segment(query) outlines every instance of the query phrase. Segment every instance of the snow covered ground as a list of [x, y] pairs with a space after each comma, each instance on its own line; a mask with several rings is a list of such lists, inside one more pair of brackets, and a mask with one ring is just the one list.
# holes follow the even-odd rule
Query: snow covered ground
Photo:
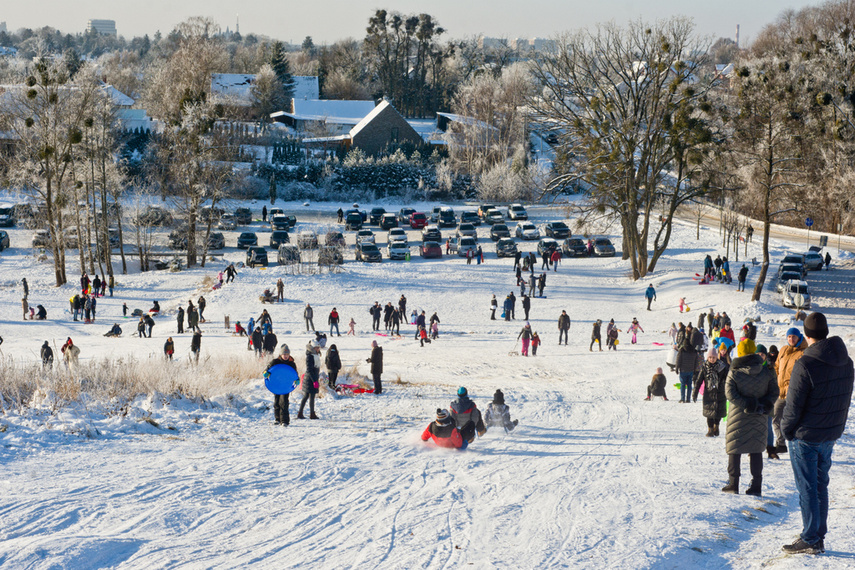
[[[290, 276], [278, 267], [240, 271], [237, 281], [209, 294], [201, 355], [246, 357], [245, 342], [224, 330], [223, 317], [244, 321], [262, 311], [257, 295], [281, 276], [286, 284], [286, 303], [269, 306], [277, 334], [301, 360], [307, 340], [301, 310], [311, 302], [320, 330], [334, 305], [345, 323], [355, 317], [359, 336], [335, 338], [345, 366], [367, 375], [371, 341], [377, 339], [385, 350], [384, 395], [324, 396], [316, 403], [320, 421], [295, 420], [298, 396], [291, 396], [291, 426], [273, 426], [270, 396], [259, 379], [203, 402], [159, 396], [137, 398], [126, 415], [107, 414], [94, 405], [69, 406], [52, 415], [46, 405], [0, 414], [0, 567], [5, 568], [639, 568], [847, 568], [855, 565], [855, 446], [851, 428], [835, 447], [827, 553], [819, 557], [784, 557], [780, 549], [802, 529], [790, 463], [766, 460], [762, 498], [721, 494], [726, 477], [724, 437], [706, 439], [700, 404], [679, 405], [676, 374], [668, 373], [670, 401], [643, 402], [652, 373], [665, 364], [667, 331], [672, 322], [693, 320], [711, 307], [741, 323], [745, 317], [759, 317], [758, 341], [782, 346], [790, 315], [770, 289], [756, 305], [733, 285], [698, 286], [692, 279], [706, 253], [723, 253], [717, 228], [704, 228], [699, 242], [692, 223], [677, 226], [670, 251], [652, 276], [635, 284], [628, 279], [628, 263], [615, 259], [568, 259], [547, 276], [546, 299], [532, 299], [531, 323], [545, 340], [536, 357], [511, 356], [523, 319], [518, 305], [516, 322], [489, 321], [489, 298], [494, 292], [500, 301], [515, 288], [511, 259], [497, 260], [483, 226], [479, 231], [487, 263], [468, 266], [458, 257], [365, 265], [348, 259], [341, 274]], [[0, 255], [0, 330], [4, 358], [33, 362], [44, 339], [59, 345], [70, 335], [81, 349], [81, 360], [115, 357], [159, 358], [166, 336], [176, 338], [176, 376], [193, 375], [188, 363], [189, 335], [174, 335], [176, 306], [199, 296], [202, 280], [224, 267], [118, 276], [115, 297], [100, 300], [97, 325], [72, 322], [66, 308], [77, 283], [76, 257], [69, 256], [69, 285], [55, 289], [51, 266], [32, 257], [27, 230], [11, 230], [13, 247]], [[447, 407], [458, 386], [465, 386], [483, 410], [500, 387], [520, 427], [510, 435], [493, 429], [463, 452], [438, 449], [418, 438], [440, 407]], [[843, 253], [832, 272], [811, 273], [814, 309], [826, 312], [832, 330], [855, 352], [855, 260]], [[413, 326], [402, 327], [402, 339], [372, 335], [368, 307], [375, 301], [395, 303], [405, 293], [409, 307], [440, 315], [440, 339], [422, 349], [412, 337]], [[635, 316], [646, 331], [634, 347], [624, 334], [617, 352], [588, 352], [591, 322], [613, 318], [623, 330]], [[156, 297], [163, 309], [151, 340], [131, 337], [135, 321], [121, 319], [121, 304], [146, 309]], [[30, 302], [46, 305], [48, 322], [20, 321], [20, 277], [30, 282]], [[572, 318], [570, 346], [557, 346], [557, 318], [564, 308]], [[534, 208], [536, 222], [563, 218], [562, 211]], [[647, 313], [643, 291], [652, 281], [659, 297]], [[119, 340], [101, 336], [114, 321], [126, 330]], [[804, 247], [774, 240], [775, 257]], [[676, 310], [678, 298], [685, 296], [692, 310], [683, 316]], [[241, 262], [244, 252], [229, 248], [224, 258]], [[759, 244], [753, 244], [746, 258], [760, 256]]]

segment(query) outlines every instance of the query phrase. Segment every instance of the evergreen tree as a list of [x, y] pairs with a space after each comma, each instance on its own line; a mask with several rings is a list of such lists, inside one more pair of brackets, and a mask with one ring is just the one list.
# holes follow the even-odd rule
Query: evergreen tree
[[276, 74], [283, 87], [286, 99], [290, 101], [293, 96], [295, 87], [295, 82], [290, 71], [290, 66], [282, 41], [276, 41], [272, 44], [270, 56], [268, 61]]

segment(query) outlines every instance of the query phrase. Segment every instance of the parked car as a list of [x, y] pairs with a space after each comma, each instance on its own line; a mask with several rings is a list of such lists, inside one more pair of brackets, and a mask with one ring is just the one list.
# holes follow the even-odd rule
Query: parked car
[[245, 266], [252, 268], [252, 267], [261, 266], [268, 267], [268, 257], [265, 248], [257, 246], [252, 246], [247, 249]]
[[399, 210], [397, 217], [398, 224], [401, 226], [409, 224], [411, 215], [417, 211], [414, 208], [404, 207]]
[[253, 232], [244, 232], [239, 235], [237, 242], [237, 247], [242, 249], [246, 249], [253, 246], [257, 246], [258, 242], [257, 235]]
[[269, 245], [270, 248], [278, 249], [282, 244], [290, 243], [290, 237], [288, 231], [278, 230], [274, 231], [270, 234]]
[[207, 246], [209, 250], [217, 250], [225, 248], [225, 238], [223, 234], [219, 232], [211, 232], [208, 237]]
[[361, 215], [357, 212], [349, 212], [345, 217], [345, 230], [359, 230], [362, 228], [363, 222]]
[[382, 255], [378, 247], [373, 243], [360, 243], [356, 245], [356, 252], [355, 256], [357, 261], [370, 262], [378, 262], [382, 261]]
[[515, 227], [515, 236], [524, 240], [535, 240], [540, 238], [540, 232], [534, 224], [530, 222], [522, 222]]
[[502, 238], [508, 238], [511, 236], [510, 231], [506, 224], [493, 224], [490, 229], [490, 236], [491, 240], [496, 241]]
[[391, 213], [387, 213], [382, 215], [381, 219], [379, 224], [381, 229], [386, 230], [398, 227], [398, 221], [396, 215]]
[[47, 248], [51, 246], [51, 238], [49, 230], [36, 230], [33, 235], [32, 242], [32, 246], [35, 248]]
[[458, 237], [467, 236], [477, 238], [477, 232], [476, 228], [473, 224], [467, 223], [460, 223], [457, 227], [456, 234], [454, 234]]
[[442, 258], [442, 248], [440, 244], [436, 242], [427, 241], [422, 243], [419, 247], [421, 257], [426, 258]]
[[296, 246], [288, 244], [283, 244], [279, 246], [277, 257], [277, 261], [279, 265], [286, 265], [300, 262], [301, 260], [300, 251]]
[[14, 212], [14, 206], [2, 206], [0, 209], [0, 227], [13, 227], [16, 222]]
[[387, 246], [387, 257], [391, 260], [399, 259], [401, 260], [405, 259], [407, 255], [410, 251], [408, 245], [402, 242], [389, 242]]
[[804, 254], [787, 254], [783, 259], [780, 264], [799, 264], [804, 265], [805, 261], [805, 257]]
[[496, 246], [497, 257], [514, 257], [518, 250], [517, 245], [513, 239], [509, 237], [505, 237], [507, 238], [502, 238], [497, 241]]
[[334, 246], [323, 246], [319, 248], [318, 255], [318, 265], [340, 265], [344, 263], [343, 251], [342, 248]]
[[286, 215], [286, 219], [288, 220], [289, 226], [291, 228], [292, 228], [296, 225], [297, 221], [297, 219], [295, 215]]
[[387, 241], [390, 243], [394, 241], [402, 242], [407, 245], [408, 241], [406, 232], [401, 228], [396, 227], [389, 230], [387, 234]]
[[79, 245], [79, 240], [78, 233], [76, 228], [66, 228], [63, 233], [63, 238], [66, 249], [78, 249]]
[[409, 225], [414, 229], [421, 229], [425, 227], [428, 223], [428, 218], [426, 214], [422, 212], [415, 212], [410, 215]]
[[593, 248], [593, 255], [599, 257], [610, 257], [615, 256], [616, 251], [615, 248], [609, 239], [603, 237], [594, 239]]
[[580, 238], [566, 238], [562, 245], [562, 251], [565, 256], [583, 257], [588, 255], [586, 242]]
[[524, 207], [520, 204], [511, 204], [508, 209], [508, 219], [517, 221], [522, 220], [528, 220], [528, 216], [527, 212]]
[[559, 243], [556, 239], [547, 237], [540, 240], [537, 246], [537, 252], [540, 257], [545, 254], [550, 255], [556, 250], [560, 248]]
[[461, 257], [466, 257], [468, 251], [472, 251], [474, 253], [477, 249], [477, 243], [475, 239], [471, 237], [454, 237], [449, 239], [449, 248], [450, 252], [455, 253]]
[[284, 215], [277, 215], [269, 218], [270, 220], [270, 226], [272, 231], [278, 231], [276, 230], [286, 231], [290, 229], [290, 226], [287, 217]]
[[328, 231], [324, 238], [325, 245], [332, 246], [344, 247], [346, 243], [344, 236], [341, 232], [335, 231]]
[[795, 273], [799, 274], [800, 278], [804, 278], [806, 274], [806, 270], [804, 265], [800, 264], [793, 263], [785, 264], [782, 263], [778, 269], [778, 276], [779, 276], [786, 272]]
[[379, 225], [383, 215], [387, 212], [383, 207], [375, 207], [370, 211], [369, 218], [369, 222], [374, 225]]
[[488, 211], [484, 221], [490, 225], [498, 223], [504, 223], [504, 217], [501, 212], [497, 208], [492, 210]]
[[782, 293], [782, 304], [786, 307], [811, 309], [811, 298], [807, 282], [800, 280], [788, 280], [784, 285]]
[[237, 223], [241, 225], [246, 225], [252, 223], [252, 214], [250, 209], [245, 207], [238, 207], [234, 213], [234, 217]]
[[780, 274], [776, 283], [776, 291], [781, 294], [784, 290], [786, 283], [790, 281], [801, 281], [802, 276], [800, 272], [792, 272], [788, 271]]
[[145, 209], [145, 211], [137, 216], [136, 221], [142, 225], [151, 226], [163, 226], [170, 225], [173, 220], [171, 213], [164, 208], [159, 206], [150, 206]]
[[434, 220], [440, 228], [445, 227], [454, 227], [457, 223], [457, 218], [455, 214], [453, 209], [449, 207], [441, 207], [439, 211], [436, 219]]
[[812, 251], [805, 254], [805, 266], [806, 270], [814, 270], [816, 271], [821, 270], [824, 265], [824, 260], [822, 256], [817, 252]]
[[369, 229], [362, 229], [357, 232], [356, 237], [356, 243], [375, 243], [375, 234]]
[[276, 207], [278, 208], [270, 208], [268, 211], [268, 220], [277, 215], [284, 215], [284, 211], [280, 208]]
[[368, 221], [369, 217], [367, 211], [363, 209], [359, 209], [358, 204], [354, 203], [352, 208], [345, 211], [345, 217], [351, 213], [358, 213], [362, 220], [363, 225]]
[[483, 221], [487, 215], [490, 210], [496, 209], [495, 205], [491, 204], [482, 204], [478, 210], [478, 215]]
[[481, 219], [476, 212], [465, 211], [461, 213], [460, 219], [461, 223], [470, 223], [476, 226], [481, 226]]
[[189, 230], [185, 225], [168, 233], [168, 245], [173, 249], [187, 249], [188, 245], [188, 234]]
[[314, 231], [308, 230], [303, 230], [298, 234], [297, 243], [298, 247], [302, 249], [310, 249], [318, 247], [318, 240], [317, 235]]
[[235, 230], [237, 226], [237, 221], [234, 215], [227, 213], [225, 213], [221, 216], [216, 228], [223, 230]]
[[438, 227], [434, 225], [428, 225], [423, 229], [422, 234], [422, 241], [431, 241], [442, 242], [442, 236], [440, 231]]
[[223, 209], [218, 207], [204, 206], [199, 210], [199, 219], [202, 221], [207, 223], [208, 221], [212, 220], [216, 223], [224, 213]]
[[120, 236], [118, 228], [108, 228], [108, 237], [109, 243], [111, 248], [115, 248], [119, 247], [120, 243]]
[[559, 240], [569, 238], [571, 234], [570, 229], [564, 222], [560, 221], [550, 222], [544, 224], [544, 231], [545, 235]]
[[10, 240], [8, 232], [4, 230], [0, 230], [0, 252], [10, 247]]

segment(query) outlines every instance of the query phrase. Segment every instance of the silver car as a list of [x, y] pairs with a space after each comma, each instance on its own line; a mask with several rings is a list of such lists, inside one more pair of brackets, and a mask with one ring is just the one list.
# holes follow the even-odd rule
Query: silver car
[[593, 249], [594, 255], [600, 257], [610, 257], [615, 256], [616, 251], [614, 246], [608, 238], [598, 238], [594, 240]]
[[410, 251], [408, 245], [403, 242], [398, 241], [396, 242], [389, 242], [387, 246], [387, 257], [391, 260], [401, 260], [405, 259], [407, 255]]

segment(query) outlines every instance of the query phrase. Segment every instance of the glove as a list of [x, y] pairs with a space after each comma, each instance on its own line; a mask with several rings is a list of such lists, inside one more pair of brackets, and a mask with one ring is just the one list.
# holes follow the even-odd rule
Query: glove
[[263, 377], [265, 380], [269, 379], [270, 375], [270, 373], [269, 371], [265, 371], [263, 375]]
[[746, 402], [746, 406], [744, 409], [745, 413], [749, 414], [753, 414], [757, 412], [758, 404], [757, 399], [753, 398], [749, 398]]
[[313, 384], [313, 388], [316, 389], [320, 388], [319, 387], [319, 382], [314, 382]]
[[755, 413], [757, 414], [764, 415], [766, 414], [766, 411], [764, 406], [762, 405], [758, 405]]
[[481, 430], [477, 430], [478, 435], [479, 437], [483, 437], [487, 432], [486, 426], [485, 428]]

